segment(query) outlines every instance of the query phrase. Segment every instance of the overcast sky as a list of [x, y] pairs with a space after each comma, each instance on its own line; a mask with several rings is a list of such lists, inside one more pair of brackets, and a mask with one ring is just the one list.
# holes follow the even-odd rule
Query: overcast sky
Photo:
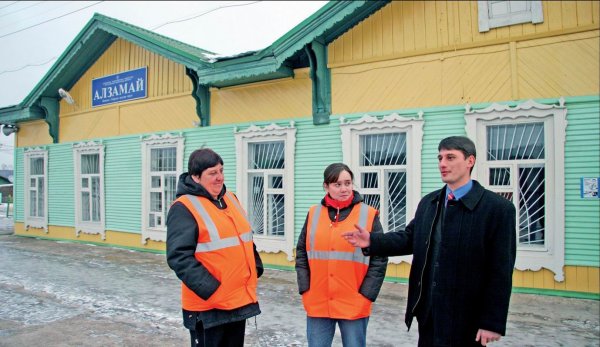
[[[0, 108], [18, 104], [27, 96], [96, 12], [139, 26], [221, 55], [230, 55], [265, 48], [327, 3], [327, 1], [0, 1]], [[12, 165], [13, 138], [0, 135], [0, 167], [4, 164]]]

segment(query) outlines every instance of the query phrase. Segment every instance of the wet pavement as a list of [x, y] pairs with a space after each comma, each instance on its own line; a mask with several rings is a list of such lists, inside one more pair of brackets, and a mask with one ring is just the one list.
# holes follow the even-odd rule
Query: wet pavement
[[[178, 280], [166, 264], [164, 255], [76, 243], [60, 242], [0, 234], [0, 346], [189, 346], [189, 335], [181, 324]], [[509, 315], [507, 336], [490, 346], [600, 346], [599, 301], [513, 293]], [[267, 269], [259, 281], [259, 300], [263, 313], [254, 319], [248, 320], [245, 346], [306, 346], [304, 311], [297, 291], [294, 272]], [[407, 285], [386, 282], [374, 306], [369, 325], [367, 341], [369, 346], [417, 346], [416, 321], [409, 333], [402, 322], [407, 290]], [[342, 346], [338, 331], [333, 346]]]

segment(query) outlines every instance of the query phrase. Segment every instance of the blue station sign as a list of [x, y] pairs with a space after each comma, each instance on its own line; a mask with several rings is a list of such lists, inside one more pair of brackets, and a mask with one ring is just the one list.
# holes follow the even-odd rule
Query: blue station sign
[[126, 71], [115, 74], [102, 77], [92, 80], [92, 107], [96, 107], [116, 103], [139, 99], [147, 97], [147, 67]]

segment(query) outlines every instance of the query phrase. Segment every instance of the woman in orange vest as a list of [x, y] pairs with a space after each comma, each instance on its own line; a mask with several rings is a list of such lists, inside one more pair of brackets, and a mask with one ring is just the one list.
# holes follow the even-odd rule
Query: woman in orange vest
[[353, 174], [349, 167], [342, 163], [333, 163], [325, 169], [323, 186], [326, 193], [320, 204], [311, 207], [298, 240], [296, 251], [296, 269], [299, 289], [307, 315], [307, 338], [309, 347], [331, 347], [337, 322], [340, 330], [344, 347], [366, 347], [366, 332], [372, 304], [376, 299], [384, 279], [387, 266], [387, 257], [369, 257], [362, 254], [361, 249], [350, 246], [341, 235], [344, 231], [355, 230], [358, 224], [370, 232], [379, 233], [384, 232], [378, 217], [378, 211], [362, 202], [362, 198], [358, 192], [353, 190]]
[[262, 262], [253, 243], [251, 226], [236, 197], [225, 189], [223, 170], [223, 159], [209, 148], [195, 150], [190, 156], [188, 164], [188, 172], [180, 175], [177, 190], [177, 198], [170, 207], [167, 219], [167, 262], [182, 282], [182, 310], [185, 327], [189, 329], [192, 347], [201, 346], [244, 346], [245, 319], [258, 315], [260, 310], [256, 295], [257, 279], [263, 272]]

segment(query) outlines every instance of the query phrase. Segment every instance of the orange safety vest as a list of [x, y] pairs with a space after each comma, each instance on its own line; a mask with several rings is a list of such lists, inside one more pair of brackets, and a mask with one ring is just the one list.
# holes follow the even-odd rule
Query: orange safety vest
[[182, 308], [189, 311], [204, 311], [214, 309], [230, 310], [256, 302], [257, 275], [253, 247], [252, 229], [245, 213], [238, 201], [231, 193], [227, 192], [223, 197], [227, 205], [226, 209], [221, 210], [206, 198], [192, 195], [184, 195], [175, 200], [182, 203], [191, 212], [195, 219], [198, 227], [198, 239], [195, 253], [195, 257], [221, 284], [218, 289], [205, 301], [197, 295], [182, 282]]
[[356, 319], [368, 317], [371, 311], [371, 301], [359, 293], [359, 289], [367, 272], [370, 258], [363, 255], [361, 249], [353, 247], [340, 235], [344, 232], [356, 230], [355, 223], [371, 232], [373, 221], [378, 211], [362, 202], [354, 205], [348, 217], [342, 221], [333, 224], [329, 219], [327, 207], [320, 205], [312, 206], [309, 212], [307, 224], [306, 248], [310, 272], [310, 288], [302, 296], [304, 306], [308, 316], [313, 317], [323, 317], [339, 319]]

